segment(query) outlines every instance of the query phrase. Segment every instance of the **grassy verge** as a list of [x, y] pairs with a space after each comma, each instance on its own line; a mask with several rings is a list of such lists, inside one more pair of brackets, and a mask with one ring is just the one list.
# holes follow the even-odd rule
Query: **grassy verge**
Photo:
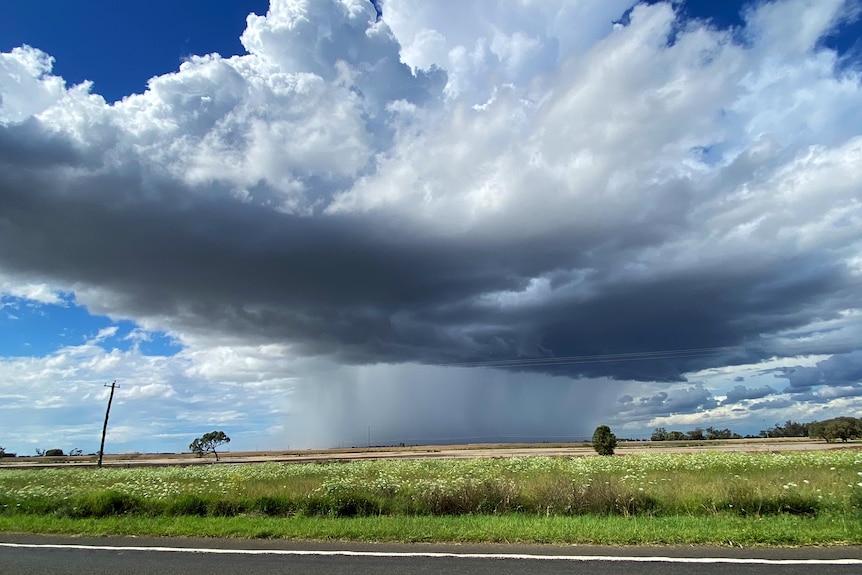
[[369, 461], [346, 464], [276, 464], [214, 465], [180, 468], [0, 470], [0, 531], [57, 533], [242, 537], [273, 537], [391, 541], [588, 543], [599, 544], [695, 544], [786, 545], [862, 544], [862, 451], [841, 451], [782, 454], [713, 453], [614, 457], [385, 461]]
[[560, 516], [542, 517], [518, 515], [486, 516], [384, 516], [349, 518], [304, 517], [284, 518], [254, 517], [167, 517], [121, 516], [101, 518], [76, 519], [34, 515], [0, 516], [0, 531], [94, 536], [117, 535], [246, 538], [407, 542], [510, 543], [640, 545], [663, 544], [691, 544], [745, 546], [792, 546], [862, 544], [862, 523], [834, 517], [808, 518], [789, 516], [755, 519], [736, 517], [656, 517]]

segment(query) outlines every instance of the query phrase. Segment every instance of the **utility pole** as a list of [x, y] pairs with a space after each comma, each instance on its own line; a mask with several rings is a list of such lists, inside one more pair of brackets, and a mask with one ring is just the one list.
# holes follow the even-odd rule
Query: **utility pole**
[[[103, 459], [106, 433], [111, 405], [115, 388], [119, 387], [115, 380], [110, 386], [111, 389], [104, 422], [101, 439], [101, 443], [99, 452], [98, 467], [101, 468]], [[109, 387], [106, 383], [104, 387]]]

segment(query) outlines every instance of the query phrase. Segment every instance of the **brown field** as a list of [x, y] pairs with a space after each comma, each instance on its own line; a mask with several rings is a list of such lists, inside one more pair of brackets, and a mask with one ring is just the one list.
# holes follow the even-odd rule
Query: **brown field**
[[[560, 456], [579, 457], [596, 455], [589, 442], [575, 443], [430, 445], [422, 446], [354, 448], [251, 452], [219, 452], [220, 464], [234, 464], [258, 462], [285, 462], [289, 463], [338, 462], [373, 459], [458, 458], [489, 458], [539, 456]], [[636, 441], [621, 441], [616, 450], [616, 455], [655, 453], [690, 453], [714, 450], [729, 451], [764, 452], [798, 451], [851, 448], [862, 449], [862, 442], [833, 443], [807, 438], [757, 438], [753, 439], [664, 442]], [[128, 453], [124, 454], [105, 454], [103, 465], [128, 467], [147, 466], [211, 464], [216, 462], [212, 455], [201, 458], [191, 453]], [[0, 468], [25, 468], [82, 466], [91, 467], [96, 465], [97, 456], [87, 455], [58, 457], [21, 457], [0, 459]]]

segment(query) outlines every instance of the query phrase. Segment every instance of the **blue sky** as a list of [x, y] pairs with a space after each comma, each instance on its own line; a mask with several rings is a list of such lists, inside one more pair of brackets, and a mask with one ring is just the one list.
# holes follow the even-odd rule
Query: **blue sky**
[[130, 94], [142, 92], [151, 77], [175, 71], [186, 57], [216, 52], [225, 56], [245, 53], [238, 38], [245, 27], [245, 18], [250, 13], [265, 14], [269, 5], [266, 0], [244, 0], [214, 3], [203, 0], [190, 0], [179, 2], [160, 0], [144, 3], [119, 4], [103, 0], [76, 2], [52, 0], [37, 4], [14, 0], [0, 4], [0, 50], [7, 51], [24, 44], [35, 46], [56, 58], [54, 73], [74, 84], [87, 80], [94, 81], [93, 90], [112, 102]]
[[859, 205], [861, 6], [857, 0], [647, 3], [620, 0], [540, 3], [383, 1], [376, 8], [364, 0], [115, 3], [8, 0], [0, 4], [0, 424], [0, 445], [21, 453], [54, 447], [96, 450], [108, 381], [120, 381], [109, 451], [180, 451], [206, 430], [225, 429], [240, 449], [362, 444], [371, 425], [376, 442], [584, 438], [600, 423], [610, 423], [620, 436], [647, 437], [652, 428], [728, 427], [749, 434], [786, 419], [805, 421], [858, 411], [861, 406], [862, 216]]
[[47, 303], [31, 300], [25, 297], [5, 296], [0, 300], [0, 330], [7, 335], [0, 343], [0, 356], [24, 356], [41, 357], [69, 346], [73, 346], [94, 339], [102, 330], [117, 328], [114, 334], [99, 341], [99, 345], [107, 350], [116, 349], [127, 351], [136, 346], [146, 355], [170, 355], [179, 350], [179, 346], [167, 334], [160, 332], [148, 332], [145, 339], [140, 339], [140, 328], [131, 320], [113, 320], [106, 316], [93, 315], [83, 306], [76, 304], [73, 295], [59, 296], [57, 303]]

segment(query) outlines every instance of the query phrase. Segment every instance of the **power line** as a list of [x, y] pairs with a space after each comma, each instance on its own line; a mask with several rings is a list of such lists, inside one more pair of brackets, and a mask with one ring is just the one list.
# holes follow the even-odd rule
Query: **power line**
[[[445, 363], [437, 364], [444, 367], [525, 367], [637, 361], [651, 361], [719, 356], [728, 353], [745, 351], [746, 347], [741, 345], [731, 346], [693, 348], [653, 351], [565, 356], [528, 357], [508, 359], [494, 359]], [[771, 343], [771, 347], [751, 347], [751, 351], [759, 351], [778, 356], [786, 356], [794, 354], [811, 354], [815, 355], [836, 352], [819, 349], [823, 346], [857, 346], [861, 343], [858, 337], [847, 336], [843, 337], [833, 337], [820, 341], [791, 341], [783, 344], [779, 341]]]
[[447, 367], [520, 367], [543, 366], [632, 361], [651, 361], [667, 359], [677, 359], [723, 355], [731, 351], [742, 349], [737, 346], [728, 346], [724, 347], [718, 347], [696, 348], [642, 352], [550, 357], [541, 357], [491, 360], [445, 363], [440, 365]]

